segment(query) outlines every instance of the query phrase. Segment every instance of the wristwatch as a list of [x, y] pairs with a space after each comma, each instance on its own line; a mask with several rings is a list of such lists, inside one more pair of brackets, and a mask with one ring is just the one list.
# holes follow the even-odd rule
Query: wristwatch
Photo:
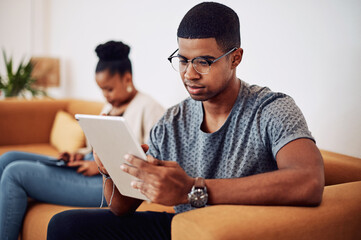
[[189, 194], [188, 192], [188, 201], [191, 206], [194, 207], [198, 208], [203, 207], [207, 204], [208, 198], [207, 190], [206, 188], [204, 179], [200, 177], [198, 177], [195, 179], [195, 183], [190, 192]]

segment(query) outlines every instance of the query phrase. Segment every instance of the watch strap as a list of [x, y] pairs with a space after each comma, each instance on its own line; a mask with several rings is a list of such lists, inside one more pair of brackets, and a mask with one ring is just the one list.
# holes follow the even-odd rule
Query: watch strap
[[198, 177], [195, 179], [194, 187], [197, 188], [205, 188], [206, 186], [205, 187], [205, 182], [204, 178]]

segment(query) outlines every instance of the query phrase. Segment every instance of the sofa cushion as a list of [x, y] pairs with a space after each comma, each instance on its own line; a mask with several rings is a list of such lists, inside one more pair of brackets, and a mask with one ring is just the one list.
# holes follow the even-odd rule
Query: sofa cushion
[[85, 137], [83, 132], [77, 121], [75, 120], [73, 116], [66, 112], [62, 111], [58, 111], [55, 118], [50, 137], [50, 143], [60, 152], [74, 152], [80, 148], [85, 147]]
[[[64, 206], [52, 204], [38, 202], [30, 200], [26, 216], [25, 215], [21, 236], [22, 234], [22, 240], [46, 240], [47, 232], [47, 227], [50, 220], [54, 215], [60, 212], [68, 210], [77, 209], [88, 209], [90, 208]], [[151, 203], [145, 201], [138, 207], [137, 211], [155, 211], [160, 212], [167, 211], [165, 212], [175, 213], [172, 207]], [[91, 208], [94, 209], [99, 209], [97, 208]]]
[[60, 154], [59, 153], [57, 149], [48, 143], [39, 143], [37, 144], [32, 144], [16, 145], [12, 145], [0, 146], [0, 155], [1, 155], [6, 152], [11, 151], [23, 151], [33, 153], [46, 155], [56, 157]]

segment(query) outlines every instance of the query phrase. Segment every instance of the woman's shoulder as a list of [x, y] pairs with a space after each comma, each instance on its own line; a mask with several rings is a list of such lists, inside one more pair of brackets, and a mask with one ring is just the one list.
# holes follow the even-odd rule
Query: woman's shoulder
[[142, 115], [146, 117], [148, 119], [157, 119], [157, 120], [164, 114], [165, 110], [165, 108], [152, 97], [150, 95], [140, 92], [138, 92], [131, 102], [126, 111], [124, 115]]
[[145, 93], [141, 92], [138, 91], [138, 92], [132, 101], [133, 102], [139, 104], [141, 104], [143, 106], [148, 106], [153, 105], [158, 107], [162, 107], [163, 109], [162, 105], [151, 96]]

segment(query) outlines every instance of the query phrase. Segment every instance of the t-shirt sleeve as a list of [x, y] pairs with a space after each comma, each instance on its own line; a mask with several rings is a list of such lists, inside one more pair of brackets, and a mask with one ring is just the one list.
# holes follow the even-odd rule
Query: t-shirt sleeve
[[276, 155], [281, 148], [290, 142], [297, 139], [303, 138], [307, 138], [315, 141], [311, 134], [309, 130], [305, 119], [301, 111], [292, 98], [286, 95], [281, 94], [283, 95], [278, 97], [266, 104], [262, 112], [261, 117], [261, 130], [263, 134], [264, 143], [269, 145], [271, 149], [274, 159], [276, 159]]
[[143, 141], [144, 143], [148, 142], [149, 136], [149, 134], [152, 128], [162, 116], [163, 115], [165, 111], [163, 107], [160, 104], [156, 103], [152, 103], [154, 104], [148, 104], [148, 105], [144, 111], [143, 124], [143, 133], [144, 131]]
[[160, 124], [161, 120], [155, 125], [154, 125], [150, 132], [148, 142], [147, 140], [148, 147], [149, 145], [149, 150], [147, 151], [147, 155], [150, 155], [154, 157], [154, 158], [161, 159], [159, 146], [158, 144], [160, 140], [161, 138], [162, 140], [162, 125]]

